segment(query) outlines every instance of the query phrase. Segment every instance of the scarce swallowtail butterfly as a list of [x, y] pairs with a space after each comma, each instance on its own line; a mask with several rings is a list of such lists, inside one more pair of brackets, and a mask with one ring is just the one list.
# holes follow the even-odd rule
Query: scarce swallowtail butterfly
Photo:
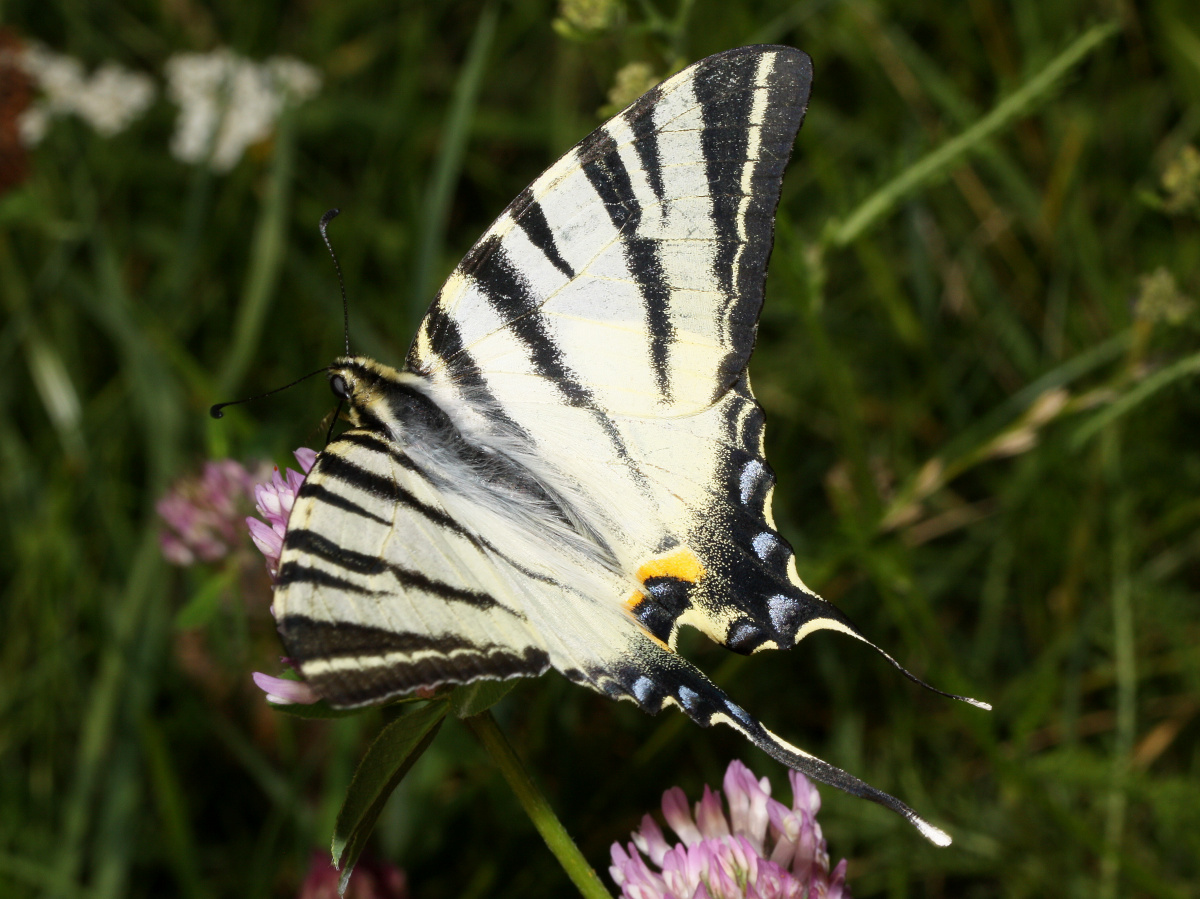
[[673, 650], [680, 626], [689, 625], [739, 654], [792, 646], [819, 628], [865, 639], [842, 614], [804, 585], [770, 511], [774, 476], [763, 455], [763, 414], [751, 391], [747, 370], [760, 312], [782, 176], [809, 99], [812, 63], [806, 54], [783, 46], [749, 46], [704, 58], [660, 84], [580, 142], [515, 198], [456, 268], [428, 310], [401, 369], [358, 356], [341, 357], [328, 370], [333, 391], [347, 404], [351, 427], [320, 452], [295, 502], [281, 554], [273, 606], [287, 654], [316, 693], [336, 707], [356, 707], [437, 685], [542, 674], [549, 668], [613, 698], [630, 700], [651, 714], [673, 704], [701, 725], [726, 724], [787, 766], [900, 812], [936, 844], [950, 839], [898, 800], [777, 737]]

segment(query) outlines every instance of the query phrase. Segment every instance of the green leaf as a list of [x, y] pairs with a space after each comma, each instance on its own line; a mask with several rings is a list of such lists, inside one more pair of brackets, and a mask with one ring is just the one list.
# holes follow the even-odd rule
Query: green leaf
[[[292, 704], [279, 704], [268, 702], [269, 706], [278, 712], [300, 718], [313, 719], [335, 719], [360, 714], [366, 710], [362, 708], [341, 709], [332, 706], [322, 700], [311, 704], [298, 703]], [[385, 719], [390, 723], [398, 719], [401, 705], [426, 701], [420, 697], [410, 696], [393, 700], [383, 708]]]
[[341, 709], [335, 708], [322, 701], [309, 704], [300, 703], [288, 704], [267, 703], [274, 710], [294, 717], [308, 719], [334, 719], [362, 713], [364, 709]]
[[518, 680], [514, 678], [500, 681], [492, 680], [483, 680], [457, 687], [449, 696], [451, 708], [458, 718], [463, 719], [482, 713], [490, 708], [510, 692], [516, 685]]
[[431, 743], [450, 707], [446, 700], [436, 700], [387, 724], [371, 744], [356, 770], [337, 818], [331, 847], [334, 866], [341, 869], [339, 893], [344, 892], [351, 873], [389, 796], [415, 762]]

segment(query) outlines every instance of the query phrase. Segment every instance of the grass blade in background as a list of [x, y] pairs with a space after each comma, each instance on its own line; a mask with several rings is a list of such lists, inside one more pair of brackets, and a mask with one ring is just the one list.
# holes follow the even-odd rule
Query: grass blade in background
[[405, 335], [415, 332], [417, 323], [432, 300], [436, 286], [435, 282], [444, 247], [449, 210], [459, 179], [475, 113], [477, 98], [487, 70], [486, 65], [494, 40], [499, 12], [498, 4], [489, 2], [485, 4], [474, 26], [474, 31], [455, 88], [443, 131], [436, 163], [426, 194], [418, 230], [420, 238], [414, 262], [412, 289], [408, 312], [399, 325]]
[[1003, 100], [977, 122], [912, 165], [876, 191], [841, 221], [830, 221], [822, 238], [827, 245], [838, 247], [851, 243], [877, 220], [888, 213], [901, 199], [918, 187], [941, 174], [950, 166], [1020, 116], [1027, 114], [1039, 101], [1044, 102], [1063, 76], [1082, 61], [1105, 41], [1117, 33], [1118, 24], [1111, 22], [1094, 26], [1078, 38], [1040, 72]]
[[[294, 176], [295, 153], [293, 117], [286, 114], [280, 120], [266, 192], [261, 205], [252, 240], [250, 257], [252, 264], [247, 273], [232, 331], [233, 341], [221, 365], [218, 386], [221, 399], [233, 394], [241, 383], [258, 350], [269, 312], [274, 299], [286, 250], [292, 181]], [[283, 315], [295, 314], [295, 310], [281, 310]]]

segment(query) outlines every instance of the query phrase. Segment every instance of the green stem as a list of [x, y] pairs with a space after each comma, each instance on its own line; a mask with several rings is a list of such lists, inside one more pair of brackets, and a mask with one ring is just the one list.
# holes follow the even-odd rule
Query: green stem
[[223, 398], [234, 391], [250, 365], [257, 350], [273, 299], [286, 253], [286, 239], [292, 177], [295, 160], [295, 134], [291, 112], [285, 112], [278, 123], [273, 161], [265, 195], [256, 225], [251, 248], [251, 264], [242, 293], [235, 324], [233, 344], [227, 354], [219, 384], [218, 394]]
[[526, 812], [548, 846], [581, 894], [588, 899], [611, 899], [611, 896], [552, 810], [546, 798], [537, 787], [489, 710], [463, 720], [497, 765]]
[[456, 188], [460, 180], [465, 152], [471, 133], [479, 91], [487, 75], [487, 58], [494, 41], [499, 12], [498, 4], [488, 3], [483, 8], [476, 22], [466, 58], [458, 77], [435, 168], [426, 193], [421, 231], [422, 238], [416, 257], [412, 300], [407, 311], [412, 321], [410, 331], [415, 329], [420, 316], [429, 305], [445, 242], [447, 223]]
[[1121, 869], [1120, 851], [1126, 822], [1131, 761], [1136, 737], [1137, 697], [1136, 648], [1132, 595], [1131, 501], [1122, 477], [1120, 425], [1105, 429], [1102, 447], [1110, 487], [1114, 492], [1111, 509], [1113, 551], [1111, 601], [1112, 606], [1114, 655], [1117, 688], [1115, 737], [1113, 745], [1112, 776], [1108, 800], [1104, 855], [1101, 860], [1099, 897], [1111, 899], [1119, 894]]

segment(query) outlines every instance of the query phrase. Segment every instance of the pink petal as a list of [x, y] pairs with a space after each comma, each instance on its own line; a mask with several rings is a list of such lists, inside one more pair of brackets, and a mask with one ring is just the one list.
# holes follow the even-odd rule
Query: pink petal
[[195, 561], [195, 557], [191, 550], [174, 534], [165, 531], [159, 534], [160, 549], [165, 559], [170, 563], [181, 566], [189, 566]]
[[692, 897], [701, 883], [701, 874], [707, 874], [707, 850], [701, 842], [693, 846], [678, 845], [665, 854], [662, 864], [662, 878], [671, 896], [679, 897]]
[[767, 826], [769, 819], [767, 805], [770, 798], [770, 784], [768, 779], [757, 780], [749, 769], [737, 759], [729, 764], [724, 780], [724, 785], [730, 809], [730, 819], [733, 833], [746, 835], [760, 854], [764, 851]]
[[729, 823], [726, 818], [721, 804], [720, 793], [715, 792], [705, 785], [702, 800], [696, 805], [695, 818], [700, 833], [706, 838], [712, 838], [730, 835]]
[[770, 856], [771, 860], [782, 865], [789, 865], [795, 856], [799, 835], [804, 821], [800, 816], [781, 804], [773, 801], [769, 809], [769, 814], [773, 829], [776, 835], [776, 841]]
[[622, 888], [621, 896], [625, 899], [666, 899], [669, 895], [662, 877], [648, 866], [633, 844], [629, 844], [627, 852], [615, 842], [611, 848], [611, 856], [614, 863], [610, 868], [610, 874], [617, 885]]
[[845, 884], [845, 878], [847, 866], [847, 859], [842, 859], [834, 869], [829, 878], [828, 888], [825, 893], [826, 899], [851, 899], [850, 893]]
[[255, 487], [254, 493], [257, 511], [270, 523], [282, 517], [283, 510], [279, 495], [273, 484], [260, 484]]
[[814, 816], [819, 812], [821, 805], [820, 793], [803, 773], [790, 769], [789, 776], [793, 793], [793, 808], [798, 811], [806, 811], [810, 816]]
[[303, 447], [294, 451], [294, 456], [305, 474], [310, 471], [318, 454], [315, 450]]
[[296, 471], [292, 469], [288, 469], [286, 473], [285, 487], [290, 496], [286, 501], [290, 508], [290, 500], [292, 500], [306, 479], [306, 474]]
[[633, 839], [639, 850], [645, 854], [656, 865], [661, 867], [663, 857], [670, 847], [665, 838], [661, 829], [653, 817], [648, 814], [643, 816], [640, 829], [633, 833]]
[[265, 692], [267, 701], [278, 705], [297, 704], [311, 704], [316, 702], [320, 699], [306, 682], [275, 677], [259, 672], [253, 672], [252, 677], [256, 685]]
[[690, 845], [701, 841], [702, 836], [692, 819], [689, 811], [686, 795], [680, 787], [673, 787], [663, 793], [662, 810], [667, 822], [684, 843]]
[[618, 887], [623, 886], [626, 881], [625, 868], [631, 861], [631, 856], [618, 842], [614, 842], [610, 848], [610, 853], [611, 863], [609, 870], [610, 875]]
[[260, 551], [270, 560], [274, 559], [277, 563], [282, 547], [282, 536], [274, 529], [258, 519], [253, 517], [247, 517], [245, 520], [253, 541]]

